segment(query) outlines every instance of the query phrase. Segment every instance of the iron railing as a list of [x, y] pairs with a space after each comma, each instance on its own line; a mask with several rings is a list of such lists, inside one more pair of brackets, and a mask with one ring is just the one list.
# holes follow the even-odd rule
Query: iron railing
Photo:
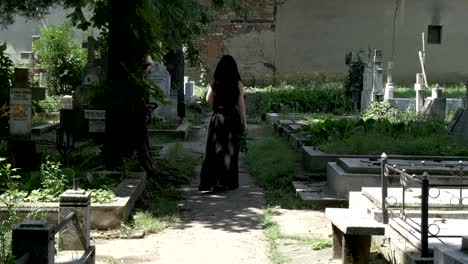
[[[460, 180], [459, 184], [432, 184], [429, 180], [429, 175], [426, 171], [420, 176], [407, 173], [405, 169], [400, 169], [395, 165], [389, 165], [387, 156], [384, 152], [381, 157], [381, 178], [382, 204], [381, 202], [383, 223], [388, 225], [389, 219], [389, 212], [397, 216], [402, 220], [409, 224], [415, 231], [420, 233], [420, 248], [422, 258], [430, 257], [429, 246], [429, 238], [444, 238], [462, 237], [453, 235], [439, 235], [440, 227], [434, 223], [429, 225], [429, 198], [435, 198], [439, 197], [441, 187], [454, 189], [455, 188], [459, 189], [459, 197], [452, 197], [450, 201], [451, 206], [455, 204], [451, 202], [455, 199], [458, 200], [457, 206], [464, 207], [463, 201], [468, 198], [463, 196], [463, 189], [468, 186], [467, 184], [463, 184], [464, 170], [464, 165], [462, 161], [459, 162], [457, 173], [451, 170], [452, 176], [459, 176]], [[420, 224], [410, 218], [406, 210], [406, 193], [410, 188], [410, 184], [420, 185], [421, 191], [421, 220]], [[399, 214], [388, 208], [397, 204], [397, 200], [394, 196], [388, 197], [388, 177], [391, 175], [399, 175], [400, 180], [399, 182], [402, 187], [402, 200]], [[430, 195], [429, 189], [438, 189], [438, 195]], [[430, 232], [428, 228], [433, 227], [437, 228], [437, 232]], [[389, 203], [393, 198], [394, 204]], [[424, 160], [421, 164], [424, 165]]]

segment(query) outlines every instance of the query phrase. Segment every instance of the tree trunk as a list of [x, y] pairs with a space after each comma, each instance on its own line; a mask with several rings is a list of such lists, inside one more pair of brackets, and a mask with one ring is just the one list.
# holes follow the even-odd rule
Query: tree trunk
[[126, 158], [132, 158], [136, 152], [140, 165], [150, 174], [154, 173], [149, 143], [146, 119], [147, 111], [145, 103], [145, 91], [143, 87], [137, 85], [130, 75], [141, 76], [145, 72], [142, 63], [146, 55], [144, 48], [140, 47], [131, 27], [131, 21], [138, 19], [136, 10], [143, 5], [143, 0], [121, 1], [110, 1], [110, 11], [108, 45], [108, 79], [106, 117], [106, 135], [104, 145], [104, 156], [107, 169], [115, 169], [122, 165]]

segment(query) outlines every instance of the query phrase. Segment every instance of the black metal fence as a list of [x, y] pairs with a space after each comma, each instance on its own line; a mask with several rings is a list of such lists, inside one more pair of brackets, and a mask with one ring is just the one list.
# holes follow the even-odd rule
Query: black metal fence
[[[429, 225], [429, 198], [437, 198], [440, 194], [440, 188], [443, 187], [453, 189], [459, 189], [459, 197], [452, 197], [450, 201], [450, 205], [464, 206], [463, 201], [468, 198], [463, 196], [463, 191], [468, 185], [463, 183], [464, 171], [464, 165], [461, 160], [456, 171], [451, 174], [459, 176], [459, 184], [432, 184], [429, 179], [429, 175], [426, 171], [421, 176], [407, 173], [405, 169], [400, 169], [395, 165], [388, 164], [388, 160], [387, 156], [384, 152], [381, 157], [381, 167], [382, 215], [384, 224], [389, 224], [389, 212], [397, 216], [402, 220], [408, 223], [413, 227], [415, 231], [420, 233], [420, 245], [419, 249], [423, 258], [430, 257], [429, 246], [429, 238], [441, 238], [460, 237], [462, 236], [444, 235], [439, 235], [440, 227], [434, 223]], [[421, 187], [421, 212], [420, 210], [421, 219], [420, 224], [410, 218], [407, 213], [406, 198], [406, 192], [410, 189], [410, 185], [416, 185]], [[388, 197], [388, 177], [392, 175], [398, 175], [400, 184], [402, 188], [402, 200], [400, 209], [398, 213], [389, 208], [391, 205], [388, 200], [394, 199], [394, 206], [398, 203], [395, 197]], [[430, 189], [437, 189], [439, 194], [432, 196], [429, 194]], [[437, 228], [437, 232], [430, 232], [429, 229], [432, 225]], [[452, 202], [455, 199], [459, 202], [456, 204]]]

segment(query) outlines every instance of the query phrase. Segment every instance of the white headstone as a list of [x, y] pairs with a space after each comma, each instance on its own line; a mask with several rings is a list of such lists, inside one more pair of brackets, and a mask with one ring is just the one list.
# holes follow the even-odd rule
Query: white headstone
[[67, 109], [72, 110], [73, 108], [73, 97], [69, 95], [66, 95], [60, 98], [60, 109]]
[[32, 113], [31, 108], [32, 94], [31, 89], [27, 88], [10, 88], [10, 134], [12, 137], [24, 139], [30, 139], [32, 122], [31, 117]]
[[186, 104], [190, 104], [194, 103], [195, 99], [195, 82], [191, 81], [187, 83], [186, 82], [185, 89], [185, 98]]
[[382, 60], [383, 62], [382, 54], [382, 50], [378, 49], [374, 50], [374, 61], [373, 82], [373, 96], [372, 100], [375, 101], [382, 101], [383, 99], [384, 94], [383, 79], [383, 75]]
[[368, 54], [368, 62], [365, 66], [364, 72], [363, 75], [363, 89], [361, 93], [361, 109], [362, 111], [368, 108], [368, 107], [372, 101], [372, 90], [373, 86], [372, 82], [373, 68], [373, 64], [371, 60], [370, 59], [370, 51]]
[[159, 102], [157, 102], [155, 98], [150, 98], [150, 103], [157, 103], [159, 107], [155, 110], [154, 114], [160, 117], [167, 117], [177, 119], [177, 96], [171, 96], [170, 92], [171, 88], [171, 77], [165, 66], [159, 63], [155, 62], [151, 64], [149, 76], [151, 80], [153, 80], [163, 92], [165, 96], [166, 101], [170, 103], [165, 105]]
[[416, 83], [414, 84], [414, 88], [416, 92], [416, 112], [418, 112], [418, 113], [422, 111], [424, 104], [424, 99], [425, 101], [424, 94], [425, 90], [424, 77], [422, 73], [418, 73], [416, 76]]

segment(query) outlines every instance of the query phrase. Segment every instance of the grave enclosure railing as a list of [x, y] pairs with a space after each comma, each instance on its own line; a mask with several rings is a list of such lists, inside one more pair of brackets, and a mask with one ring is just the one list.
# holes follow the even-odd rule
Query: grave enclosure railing
[[[463, 189], [468, 187], [468, 184], [463, 184], [464, 170], [464, 165], [462, 161], [459, 162], [458, 170], [455, 174], [452, 170], [452, 175], [458, 175], [460, 179], [460, 184], [432, 184], [429, 179], [429, 175], [426, 171], [421, 176], [407, 173], [405, 169], [400, 169], [395, 165], [388, 164], [388, 157], [384, 152], [381, 157], [381, 170], [382, 212], [383, 224], [389, 224], [389, 213], [396, 215], [402, 220], [410, 224], [416, 232], [420, 233], [420, 244], [419, 248], [422, 258], [430, 257], [429, 246], [429, 238], [447, 238], [460, 237], [462, 236], [444, 235], [439, 235], [440, 228], [436, 223], [429, 224], [429, 199], [439, 197], [441, 187], [459, 190], [459, 197], [452, 197], [449, 204], [453, 205], [463, 207], [463, 200], [468, 198], [463, 197]], [[420, 224], [410, 218], [407, 213], [406, 198], [406, 192], [410, 189], [410, 182], [421, 186], [421, 191], [421, 220]], [[389, 207], [396, 206], [398, 202], [394, 196], [388, 197], [388, 177], [392, 175], [398, 175], [400, 179], [399, 182], [402, 188], [402, 197], [401, 206], [398, 213], [395, 212]], [[431, 196], [429, 192], [432, 189], [438, 189], [438, 195]], [[430, 232], [429, 227], [437, 228], [437, 232]], [[458, 200], [457, 204], [451, 203], [454, 199]], [[415, 228], [414, 224], [418, 225], [419, 229]], [[424, 160], [420, 163], [424, 165]], [[389, 202], [393, 199], [393, 203]]]
[[90, 194], [80, 190], [68, 190], [60, 196], [59, 217], [60, 221], [56, 226], [43, 221], [25, 221], [16, 226], [13, 230], [12, 239], [12, 252], [16, 260], [16, 264], [27, 264], [31, 263], [40, 264], [45, 264], [54, 263], [55, 259], [55, 235], [59, 233], [59, 248], [63, 251], [82, 251], [84, 252], [78, 260], [74, 260], [73, 263], [91, 264], [95, 263], [95, 247], [90, 245]]

